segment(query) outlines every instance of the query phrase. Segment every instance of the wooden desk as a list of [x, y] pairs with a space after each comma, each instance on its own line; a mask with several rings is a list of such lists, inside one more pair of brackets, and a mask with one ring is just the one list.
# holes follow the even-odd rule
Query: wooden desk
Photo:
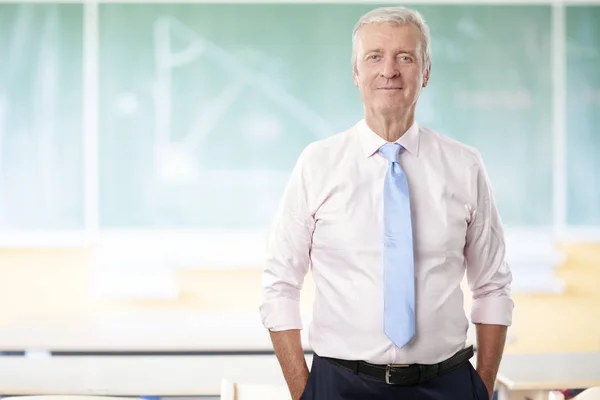
[[[159, 396], [219, 396], [221, 379], [226, 378], [237, 382], [280, 385], [286, 384], [275, 356], [139, 356], [135, 357], [109, 356], [89, 357], [70, 356], [44, 358], [0, 357], [0, 395], [103, 395], [126, 396], [154, 395]], [[312, 363], [312, 356], [307, 356], [307, 363]]]
[[546, 400], [550, 391], [558, 389], [579, 388], [587, 388], [600, 385], [600, 351], [590, 353], [526, 354], [510, 354], [504, 356], [500, 368], [497, 381], [497, 387], [499, 394], [499, 400]]

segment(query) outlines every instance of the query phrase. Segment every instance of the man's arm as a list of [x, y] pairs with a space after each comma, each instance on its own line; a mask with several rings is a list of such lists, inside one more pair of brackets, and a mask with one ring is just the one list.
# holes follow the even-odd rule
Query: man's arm
[[473, 300], [471, 314], [471, 322], [476, 325], [477, 343], [477, 371], [486, 385], [491, 398], [506, 339], [507, 327], [511, 325], [514, 304], [510, 296], [510, 287], [512, 276], [509, 266], [505, 261], [505, 241], [503, 229], [485, 168], [478, 153], [473, 172], [474, 204], [467, 230], [465, 250], [468, 283], [472, 292]]
[[304, 390], [308, 380], [309, 372], [305, 359], [301, 343], [300, 330], [287, 330], [278, 332], [270, 331], [271, 340], [285, 379], [291, 394], [292, 400], [299, 400]]
[[502, 356], [506, 339], [507, 327], [503, 325], [481, 324], [476, 324], [477, 346], [477, 371], [487, 387], [490, 398], [492, 397], [495, 382]]
[[300, 336], [302, 325], [299, 301], [304, 279], [310, 265], [310, 253], [315, 222], [309, 203], [309, 192], [306, 174], [306, 149], [301, 155], [290, 177], [268, 235], [266, 260], [262, 278], [263, 299], [260, 308], [263, 326], [269, 330], [274, 349], [282, 369], [284, 376], [294, 400], [300, 399], [308, 378], [308, 370], [304, 356]]

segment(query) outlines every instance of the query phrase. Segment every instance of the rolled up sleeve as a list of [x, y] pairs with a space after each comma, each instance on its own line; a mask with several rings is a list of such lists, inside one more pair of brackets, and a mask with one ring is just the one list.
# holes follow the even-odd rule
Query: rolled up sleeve
[[510, 326], [512, 322], [512, 316], [514, 304], [510, 296], [512, 277], [510, 269], [505, 260], [505, 241], [503, 228], [493, 196], [490, 182], [481, 157], [477, 153], [477, 160], [474, 171], [474, 178], [476, 203], [471, 212], [471, 217], [467, 230], [465, 253], [468, 283], [473, 296], [471, 319], [471, 323], [492, 324]]
[[306, 170], [305, 166], [307, 162], [307, 149], [300, 156], [293, 170], [268, 233], [266, 251], [267, 255], [262, 276], [262, 301], [260, 307], [262, 322], [265, 328], [274, 331], [280, 331], [294, 329], [302, 329], [302, 323], [300, 315], [300, 294], [306, 274], [310, 264], [310, 251], [314, 226], [314, 217], [309, 210]]

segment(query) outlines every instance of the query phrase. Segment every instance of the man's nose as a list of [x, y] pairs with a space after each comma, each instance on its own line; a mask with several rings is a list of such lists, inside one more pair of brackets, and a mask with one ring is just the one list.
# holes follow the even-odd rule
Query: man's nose
[[396, 65], [396, 63], [394, 59], [386, 59], [383, 64], [383, 68], [381, 72], [382, 77], [389, 79], [397, 77], [399, 75], [399, 71]]

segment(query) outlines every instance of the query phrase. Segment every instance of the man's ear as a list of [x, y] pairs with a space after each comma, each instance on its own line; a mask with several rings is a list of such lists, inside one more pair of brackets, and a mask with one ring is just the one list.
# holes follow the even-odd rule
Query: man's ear
[[423, 85], [422, 85], [424, 89], [428, 84], [428, 82], [430, 78], [431, 65], [430, 64], [424, 72]]
[[352, 78], [353, 80], [354, 85], [358, 88], [358, 80], [356, 68], [353, 68]]

